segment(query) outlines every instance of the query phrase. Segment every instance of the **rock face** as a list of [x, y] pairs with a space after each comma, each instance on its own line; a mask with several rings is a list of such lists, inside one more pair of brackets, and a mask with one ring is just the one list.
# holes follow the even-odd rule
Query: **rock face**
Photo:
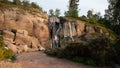
[[[4, 36], [6, 43], [7, 45], [8, 43], [8, 47], [15, 51], [17, 50], [15, 49], [19, 50], [17, 49], [21, 46], [24, 48], [22, 49], [27, 49], [28, 51], [27, 47], [30, 47], [36, 49], [34, 50], [38, 49], [41, 49], [42, 47], [42, 49], [50, 47], [49, 45], [46, 45], [46, 41], [49, 41], [49, 30], [46, 24], [48, 20], [48, 18], [47, 14], [46, 14], [42, 12], [37, 10], [38, 9], [32, 9], [35, 11], [30, 11], [32, 12], [18, 8], [8, 8], [10, 9], [6, 9], [0, 10], [0, 30], [3, 30], [4, 32]], [[13, 30], [13, 29], [17, 31], [16, 33], [16, 37], [15, 34], [12, 32], [10, 31]], [[13, 41], [13, 39], [15, 36], [15, 41]]]
[[[33, 11], [24, 10], [20, 8], [17, 8], [13, 7], [15, 8], [10, 7], [12, 8], [2, 9], [0, 11], [0, 30], [3, 30], [4, 32], [4, 37], [6, 46], [11, 49], [15, 52], [21, 53], [23, 51], [29, 51], [44, 50], [51, 47], [51, 44], [49, 38], [50, 40], [50, 35], [49, 31], [50, 32], [47, 24], [48, 20], [48, 15], [42, 12], [37, 10], [38, 9], [33, 9]], [[73, 23], [66, 24], [66, 25], [74, 24], [75, 29], [74, 29], [69, 33], [70, 32], [68, 32], [71, 36], [76, 35], [78, 36], [76, 37], [81, 37], [86, 40], [90, 40], [96, 38], [98, 36], [104, 35], [108, 35], [108, 36], [110, 35], [108, 31], [105, 30], [100, 28], [100, 27], [92, 25], [93, 24], [87, 24], [86, 22], [75, 20], [65, 18], [66, 20], [70, 22], [71, 21], [76, 21]], [[71, 25], [71, 29], [73, 28], [72, 25]], [[72, 34], [70, 33], [76, 33], [72, 35]]]
[[[65, 22], [65, 23], [69, 23], [70, 22], [75, 24], [77, 26], [75, 27], [77, 36], [78, 37], [82, 39], [80, 40], [89, 41], [96, 38], [103, 36], [105, 36], [111, 39], [115, 39], [115, 35], [110, 32], [109, 30], [104, 27], [101, 26], [97, 24], [93, 24], [87, 23], [83, 21], [71, 19], [69, 18], [65, 18], [67, 22]], [[63, 30], [65, 30], [64, 28]], [[74, 22], [73, 23], [73, 21], [74, 21]], [[73, 28], [72, 27], [72, 29], [73, 29]], [[74, 33], [74, 32], [73, 31], [73, 33]], [[63, 24], [64, 24], [64, 23], [63, 23]]]

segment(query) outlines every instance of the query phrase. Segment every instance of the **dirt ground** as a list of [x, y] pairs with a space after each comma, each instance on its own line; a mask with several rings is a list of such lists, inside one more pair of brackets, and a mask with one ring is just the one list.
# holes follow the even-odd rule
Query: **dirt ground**
[[47, 55], [42, 52], [32, 52], [30, 53], [23, 53], [17, 56], [17, 60], [18, 58], [17, 63], [18, 61], [21, 65], [22, 63], [22, 68], [94, 68], [96, 67], [92, 67], [77, 63], [72, 62], [64, 59], [54, 58], [56, 57], [51, 57]]
[[[88, 66], [78, 63], [73, 62], [63, 59], [61, 59], [53, 57], [47, 55], [42, 52], [29, 52], [31, 53], [26, 53], [18, 54], [17, 56], [17, 60], [13, 63], [11, 64], [10, 62], [2, 63], [4, 64], [0, 63], [0, 68], [99, 68], [97, 67], [92, 67]], [[101, 67], [104, 68], [106, 67]]]

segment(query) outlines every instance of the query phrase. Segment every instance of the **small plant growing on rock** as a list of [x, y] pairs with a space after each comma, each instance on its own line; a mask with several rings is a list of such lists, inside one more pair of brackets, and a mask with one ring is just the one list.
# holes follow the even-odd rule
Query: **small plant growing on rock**
[[5, 45], [3, 40], [3, 36], [1, 34], [0, 37], [0, 60], [4, 60], [8, 59], [15, 60], [15, 56], [12, 50], [8, 49], [5, 48]]

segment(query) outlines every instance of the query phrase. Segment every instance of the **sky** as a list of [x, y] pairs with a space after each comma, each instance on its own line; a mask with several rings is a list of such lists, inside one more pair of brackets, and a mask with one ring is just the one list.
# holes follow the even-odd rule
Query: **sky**
[[[106, 8], [107, 10], [108, 4], [107, 0], [80, 0], [79, 3], [79, 13], [80, 17], [82, 15], [87, 15], [87, 11], [89, 10], [93, 10], [94, 13], [99, 12], [102, 14], [100, 15], [104, 15], [105, 12], [104, 12]], [[60, 9], [61, 15], [64, 15], [64, 12], [68, 10], [68, 4], [69, 0], [30, 0], [30, 2], [36, 2], [39, 6], [40, 4], [40, 8], [41, 6], [45, 12], [46, 10], [48, 13], [50, 9], [51, 9], [55, 10], [56, 8]]]

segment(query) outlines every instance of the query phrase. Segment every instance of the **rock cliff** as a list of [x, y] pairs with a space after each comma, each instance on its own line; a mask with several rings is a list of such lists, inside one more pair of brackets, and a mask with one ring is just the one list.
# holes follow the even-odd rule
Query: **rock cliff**
[[[67, 21], [63, 23], [63, 25], [67, 23], [70, 24], [68, 23], [73, 23], [75, 24], [72, 24], [76, 26], [71, 28], [73, 29], [74, 27], [76, 30], [77, 31], [73, 30], [72, 29], [73, 33], [77, 34], [77, 38], [78, 36], [80, 41], [80, 39], [83, 41], [87, 42], [93, 39], [100, 37], [106, 37], [112, 40], [115, 40], [116, 38], [115, 34], [109, 29], [105, 28], [105, 27], [98, 23], [90, 24], [92, 23], [82, 21], [80, 20], [75, 19], [71, 18], [66, 18], [62, 17]], [[69, 32], [66, 32], [70, 34], [70, 30], [67, 30]], [[62, 30], [64, 31], [65, 29]], [[64, 28], [64, 26], [62, 27]], [[69, 27], [67, 28], [69, 29]]]
[[[3, 33], [5, 41], [5, 42], [8, 47], [15, 51], [18, 50], [24, 50], [24, 46], [27, 50], [26, 46], [27, 44], [27, 46], [35, 49], [35, 50], [39, 49], [43, 48], [42, 49], [50, 47], [50, 46], [46, 44], [46, 41], [50, 40], [49, 39], [49, 31], [47, 26], [46, 23], [48, 20], [48, 16], [45, 12], [44, 14], [43, 12], [36, 9], [34, 9], [30, 11], [15, 7], [12, 7], [8, 8], [0, 9], [0, 30], [3, 30], [4, 34]], [[12, 30], [16, 30], [16, 37], [15, 35], [14, 31], [13, 33]], [[15, 36], [15, 41], [13, 41], [13, 40]], [[21, 48], [23, 49], [20, 49]]]
[[[19, 53], [23, 51], [30, 51], [43, 50], [47, 48], [50, 48], [51, 46], [50, 39], [49, 35], [50, 36], [48, 25], [47, 26], [48, 20], [48, 16], [45, 12], [44, 14], [43, 12], [36, 9], [29, 10], [25, 10], [21, 8], [13, 7], [8, 8], [0, 9], [0, 30], [3, 30], [4, 34], [3, 33], [4, 37], [6, 46], [11, 49], [15, 52], [19, 52]], [[78, 20], [76, 20], [68, 18], [63, 18], [66, 19], [68, 21], [74, 21], [74, 23], [76, 26], [76, 33], [74, 33], [78, 36], [76, 37], [81, 37], [79, 38], [85, 41], [88, 41], [97, 37], [105, 35], [110, 38], [113, 39], [114, 35], [111, 34], [110, 31], [103, 27], [98, 25], [88, 23]]]

